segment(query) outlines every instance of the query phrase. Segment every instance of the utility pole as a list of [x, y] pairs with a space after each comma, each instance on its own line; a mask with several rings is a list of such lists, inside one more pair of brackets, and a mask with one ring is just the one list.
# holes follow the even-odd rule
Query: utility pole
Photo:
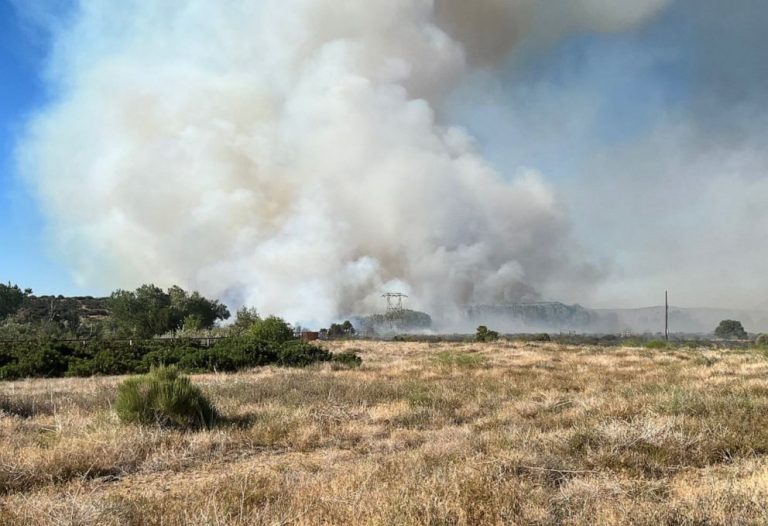
[[665, 291], [665, 341], [669, 341], [669, 310], [668, 295], [668, 291]]

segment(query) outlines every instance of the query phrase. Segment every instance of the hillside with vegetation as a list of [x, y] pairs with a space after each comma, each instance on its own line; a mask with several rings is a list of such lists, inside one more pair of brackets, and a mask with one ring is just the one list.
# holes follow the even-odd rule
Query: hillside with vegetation
[[292, 327], [282, 319], [272, 316], [262, 317], [252, 309], [244, 308], [237, 312], [233, 323], [222, 327], [218, 323], [231, 317], [229, 310], [217, 300], [210, 300], [195, 292], [190, 293], [176, 286], [165, 291], [153, 285], [144, 285], [133, 291], [118, 290], [106, 298], [74, 298], [34, 296], [31, 291], [10, 284], [0, 286], [0, 294], [3, 316], [0, 320], [0, 380], [39, 377], [114, 375], [145, 373], [158, 366], [174, 366], [189, 372], [229, 372], [266, 365], [301, 366], [327, 361], [355, 365], [358, 359], [354, 356], [335, 356], [323, 347], [302, 342]]

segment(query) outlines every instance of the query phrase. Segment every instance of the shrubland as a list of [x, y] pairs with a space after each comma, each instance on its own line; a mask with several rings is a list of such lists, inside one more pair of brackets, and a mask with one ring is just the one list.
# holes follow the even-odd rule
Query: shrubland
[[226, 336], [215, 338], [187, 338], [132, 340], [98, 339], [94, 340], [60, 341], [48, 339], [0, 342], [0, 379], [8, 380], [33, 377], [47, 377], [140, 374], [148, 372], [153, 366], [172, 365], [189, 372], [229, 372], [272, 364], [290, 367], [298, 367], [326, 361], [350, 363], [350, 356], [337, 357], [320, 346], [301, 342], [295, 337], [292, 329], [284, 320], [271, 316], [263, 319], [257, 316], [246, 325], [242, 324], [232, 330], [223, 332]]

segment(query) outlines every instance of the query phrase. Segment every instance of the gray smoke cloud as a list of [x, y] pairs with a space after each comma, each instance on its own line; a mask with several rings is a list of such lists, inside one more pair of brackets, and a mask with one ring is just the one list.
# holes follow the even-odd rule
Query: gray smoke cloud
[[[498, 167], [515, 166], [525, 161], [538, 167], [557, 184], [561, 200], [567, 209], [573, 236], [591, 256], [607, 261], [608, 277], [597, 284], [591, 295], [574, 298], [592, 306], [611, 307], [659, 305], [667, 288], [675, 306], [768, 309], [765, 263], [768, 258], [768, 246], [764, 241], [768, 223], [768, 63], [762, 50], [768, 48], [768, 3], [758, 0], [677, 0], [659, 12], [649, 11], [651, 23], [620, 34], [586, 35], [531, 56], [516, 57], [503, 70], [485, 76], [483, 84], [469, 87], [470, 93], [485, 92], [484, 107], [455, 110], [452, 118], [466, 123], [477, 136], [484, 152]], [[526, 70], [527, 61], [536, 65]]]
[[619, 31], [649, 19], [665, 5], [661, 0], [481, 1], [195, 0], [180, 2], [81, 0], [71, 24], [56, 32], [48, 76], [57, 100], [31, 120], [19, 153], [23, 172], [36, 191], [50, 220], [50, 233], [82, 283], [107, 287], [176, 283], [295, 320], [326, 322], [342, 315], [380, 310], [382, 290], [408, 292], [415, 306], [449, 322], [464, 304], [531, 299], [543, 288], [554, 295], [577, 282], [587, 287], [600, 273], [577, 254], [559, 198], [541, 174], [521, 166], [511, 178], [503, 177], [479, 155], [471, 135], [444, 119], [440, 104], [476, 69], [496, 69], [522, 38], [536, 32], [549, 41], [574, 30]]

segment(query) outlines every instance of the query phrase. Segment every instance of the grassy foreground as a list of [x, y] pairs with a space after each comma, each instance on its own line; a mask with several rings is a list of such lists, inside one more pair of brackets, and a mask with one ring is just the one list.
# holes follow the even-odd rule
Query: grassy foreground
[[359, 369], [337, 370], [329, 363], [302, 370], [265, 368], [241, 374], [194, 376], [226, 420], [212, 431], [187, 432], [120, 425], [111, 407], [119, 378], [59, 379], [0, 383], [0, 524], [650, 524], [768, 524], [768, 360], [755, 352], [565, 347], [554, 344], [445, 344], [349, 342], [334, 344], [334, 351], [359, 348], [365, 364]]

